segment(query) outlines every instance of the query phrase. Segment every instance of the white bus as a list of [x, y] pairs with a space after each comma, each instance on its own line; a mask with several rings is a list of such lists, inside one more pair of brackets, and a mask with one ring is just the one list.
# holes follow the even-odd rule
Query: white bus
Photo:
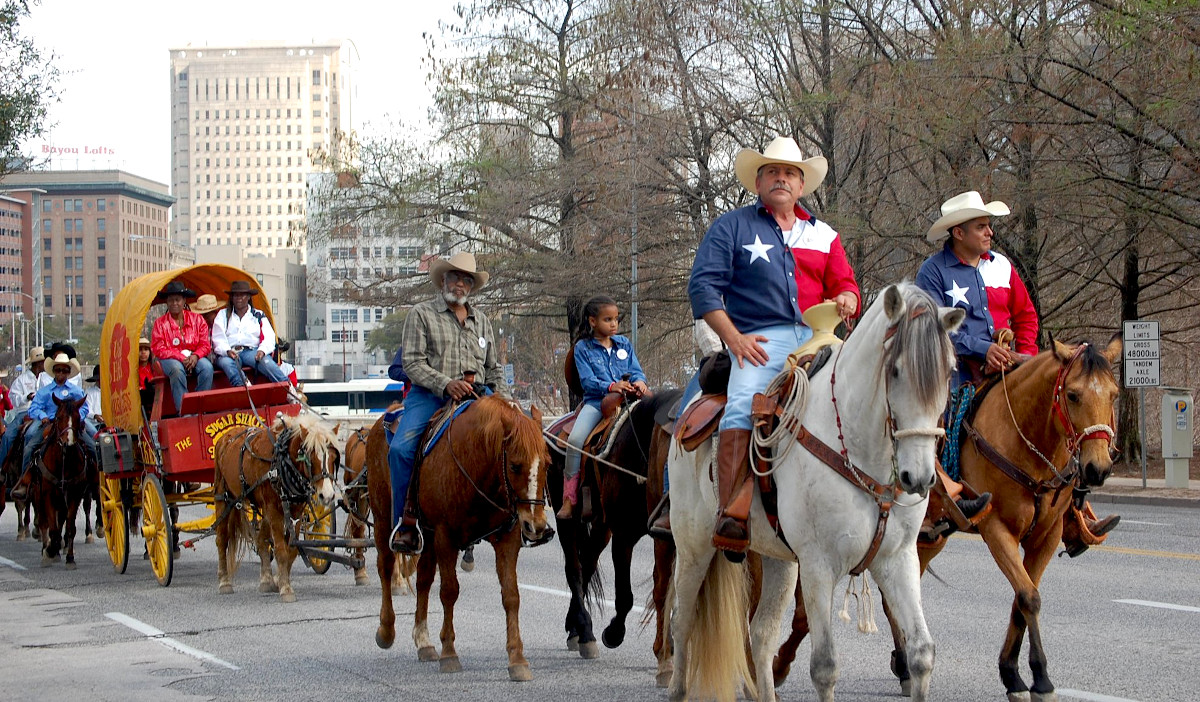
[[306, 382], [302, 384], [302, 392], [306, 395], [308, 405], [314, 410], [335, 420], [341, 418], [372, 418], [384, 412], [390, 404], [403, 398], [405, 383], [387, 378], [380, 379], [357, 379], [344, 382]]

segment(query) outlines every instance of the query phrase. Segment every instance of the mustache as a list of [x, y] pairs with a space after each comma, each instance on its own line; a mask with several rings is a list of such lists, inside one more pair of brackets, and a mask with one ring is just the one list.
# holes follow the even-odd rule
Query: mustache
[[787, 183], [783, 182], [778, 182], [772, 186], [770, 191], [773, 192], [776, 190], [784, 190], [789, 193], [793, 192]]

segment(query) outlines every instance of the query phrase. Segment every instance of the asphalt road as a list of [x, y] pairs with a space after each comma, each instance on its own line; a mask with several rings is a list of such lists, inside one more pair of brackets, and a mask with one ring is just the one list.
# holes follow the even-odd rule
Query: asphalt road
[[[350, 572], [337, 564], [323, 577], [297, 566], [292, 580], [299, 600], [292, 605], [256, 591], [258, 560], [244, 559], [232, 595], [217, 595], [215, 546], [210, 538], [182, 555], [169, 588], [158, 586], [136, 540], [127, 574], [115, 575], [102, 542], [77, 545], [78, 570], [40, 566], [38, 545], [16, 541], [12, 508], [0, 516], [0, 671], [5, 699], [58, 700], [81, 694], [96, 700], [416, 699], [421, 700], [666, 700], [665, 691], [654, 687], [653, 631], [632, 621], [625, 645], [587, 661], [566, 650], [562, 625], [566, 603], [558, 542], [523, 552], [520, 564], [522, 635], [535, 680], [526, 684], [507, 681], [503, 615], [490, 547], [478, 547], [476, 571], [461, 576], [462, 594], [456, 612], [457, 644], [464, 670], [456, 674], [440, 674], [435, 663], [418, 663], [410, 637], [414, 597], [397, 597], [397, 642], [391, 650], [380, 650], [373, 641], [379, 606], [377, 579], [356, 588]], [[1076, 559], [1056, 558], [1043, 582], [1043, 628], [1052, 674], [1063, 700], [1138, 701], [1196, 700], [1200, 689], [1200, 510], [1117, 504], [1124, 521], [1105, 544]], [[995, 664], [1011, 604], [1011, 591], [978, 538], [956, 536], [933, 566], [944, 582], [927, 577], [923, 585], [926, 614], [938, 649], [931, 694], [940, 701], [1004, 700]], [[899, 700], [899, 687], [888, 672], [889, 637], [861, 635], [852, 624], [834, 623], [840, 665], [839, 700]], [[815, 700], [807, 674], [808, 645], [779, 695], [784, 700]], [[653, 551], [647, 541], [635, 552], [635, 591], [639, 603], [648, 594]], [[434, 596], [430, 629], [436, 637], [442, 609]]]

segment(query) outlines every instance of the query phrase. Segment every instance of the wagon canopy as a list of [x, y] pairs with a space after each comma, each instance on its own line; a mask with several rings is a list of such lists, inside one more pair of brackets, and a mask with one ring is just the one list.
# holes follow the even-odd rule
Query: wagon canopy
[[253, 276], [238, 268], [222, 264], [200, 264], [185, 268], [148, 273], [132, 281], [116, 294], [103, 325], [100, 349], [102, 376], [102, 412], [107, 424], [134, 433], [139, 432], [143, 423], [138, 383], [138, 337], [147, 336], [153, 320], [146, 317], [157, 293], [171, 281], [179, 281], [198, 294], [214, 294], [220, 299], [228, 299], [226, 292], [234, 280], [246, 280], [258, 295], [251, 303], [264, 312], [274, 328], [275, 321], [269, 304], [263, 304], [264, 292]]

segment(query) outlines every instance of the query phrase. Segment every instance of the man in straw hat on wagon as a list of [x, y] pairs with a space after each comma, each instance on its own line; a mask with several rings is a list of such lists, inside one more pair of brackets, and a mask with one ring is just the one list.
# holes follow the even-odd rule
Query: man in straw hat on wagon
[[196, 375], [196, 391], [212, 389], [214, 368], [207, 357], [211, 349], [210, 337], [208, 327], [200, 316], [186, 308], [186, 301], [196, 297], [196, 293], [178, 281], [171, 281], [156, 295], [155, 304], [166, 302], [167, 312], [153, 322], [151, 337], [151, 349], [163, 372], [169, 380], [176, 410], [181, 407], [182, 400], [187, 391], [187, 375]]
[[491, 323], [484, 313], [469, 302], [470, 295], [484, 288], [489, 280], [489, 273], [478, 269], [473, 253], [460, 252], [447, 259], [436, 260], [429, 265], [430, 281], [439, 292], [438, 297], [415, 304], [406, 317], [402, 331], [403, 367], [412, 383], [405, 400], [405, 410], [389, 448], [388, 457], [393, 499], [391, 549], [403, 553], [419, 553], [421, 546], [415, 511], [406, 508], [408, 491], [419, 441], [434, 413], [450, 400], [462, 400], [474, 391], [464, 374], [477, 373], [492, 391], [506, 394]]
[[[952, 379], [951, 390], [980, 379], [985, 372], [998, 372], [1037, 354], [1038, 313], [1016, 268], [1008, 258], [992, 249], [992, 218], [1007, 216], [1011, 209], [999, 200], [985, 203], [979, 192], [969, 191], [954, 196], [941, 205], [939, 219], [927, 230], [926, 239], [933, 244], [943, 243], [942, 249], [929, 257], [920, 268], [916, 283], [942, 305], [963, 307], [967, 313], [964, 323], [951, 336], [959, 362], [956, 374]], [[1072, 558], [1104, 540], [1121, 519], [1117, 514], [1098, 520], [1088, 503], [1078, 511], [1073, 504], [1064, 516], [1063, 542]], [[946, 498], [961, 493], [962, 486], [950, 478], [939, 466], [939, 479], [932, 496], [931, 515], [945, 510]], [[966, 515], [973, 523], [981, 513]]]
[[253, 307], [250, 301], [257, 292], [248, 280], [235, 280], [226, 292], [229, 300], [228, 305], [217, 313], [212, 326], [212, 341], [218, 364], [229, 380], [231, 385], [237, 387], [243, 386], [246, 380], [241, 370], [243, 366], [252, 367], [272, 382], [288, 382], [287, 375], [282, 372], [271, 356], [275, 350], [277, 338], [269, 319], [264, 312]]
[[712, 543], [732, 560], [742, 560], [750, 538], [748, 518], [753, 495], [753, 484], [749, 477], [752, 399], [782, 370], [789, 353], [809, 340], [813, 332], [802, 322], [802, 312], [814, 305], [831, 299], [843, 320], [857, 316], [860, 310], [860, 293], [837, 231], [799, 205], [799, 199], [817, 190], [827, 174], [827, 161], [821, 156], [806, 158], [792, 138], [779, 136], [761, 153], [745, 148], [737, 155], [734, 166], [738, 181], [758, 198], [751, 204], [721, 216], [712, 224], [697, 250], [688, 288], [694, 318], [703, 319], [720, 337], [733, 359], [724, 413], [719, 423], [718, 476], [719, 515]]
[[[11, 493], [14, 500], [26, 500], [30, 479], [30, 469], [33, 457], [44, 441], [44, 427], [55, 419], [58, 407], [55, 401], [75, 401], [85, 398], [85, 391], [79, 386], [67, 381], [80, 373], [79, 363], [64, 352], [60, 352], [50, 362], [50, 369], [54, 379], [53, 383], [40, 389], [32, 401], [28, 415], [30, 422], [24, 433], [24, 450], [22, 458], [23, 471]], [[80, 431], [81, 439], [94, 460], [95, 456], [95, 446], [94, 431]], [[80, 408], [80, 419], [86, 423], [88, 410], [85, 402]]]

